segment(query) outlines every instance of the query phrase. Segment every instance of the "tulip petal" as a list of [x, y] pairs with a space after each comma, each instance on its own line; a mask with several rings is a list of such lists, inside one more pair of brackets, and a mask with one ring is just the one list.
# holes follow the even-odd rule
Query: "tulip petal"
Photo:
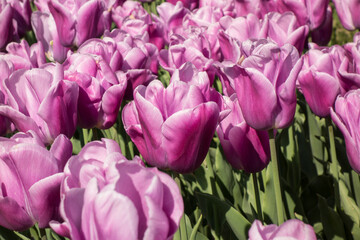
[[55, 21], [58, 35], [59, 37], [60, 42], [63, 46], [70, 47], [75, 37], [76, 32], [75, 27], [75, 21], [73, 17], [69, 11], [63, 5], [56, 1], [49, 1], [48, 4], [49, 9]]
[[162, 146], [166, 152], [165, 159], [167, 160], [160, 162], [156, 162], [154, 165], [165, 168], [171, 166], [171, 169], [178, 172], [190, 172], [197, 168], [205, 158], [208, 149], [213, 135], [215, 131], [219, 115], [219, 109], [216, 103], [212, 102], [207, 102], [200, 105], [193, 109], [188, 109], [177, 112], [170, 116], [164, 123], [161, 130], [162, 136]]
[[[18, 144], [16, 148], [10, 149], [9, 154], [15, 165], [21, 181], [23, 184], [25, 189], [29, 189], [33, 184], [40, 180], [56, 173], [58, 173], [59, 169], [57, 163], [57, 161], [47, 149], [33, 144], [21, 143], [23, 144]], [[26, 160], [26, 164], [24, 164], [24, 160]], [[38, 170], [41, 169], [41, 171]]]
[[29, 228], [34, 225], [35, 222], [34, 222], [31, 218], [21, 206], [19, 206], [17, 202], [11, 198], [7, 197], [4, 198], [0, 196], [0, 225], [6, 228], [13, 230], [20, 231], [25, 230]]
[[99, 20], [101, 16], [102, 11], [102, 8], [99, 1], [94, 0], [92, 1], [88, 1], [83, 4], [80, 8], [77, 14], [77, 23], [76, 27], [77, 39], [76, 45], [79, 46], [86, 40], [91, 38], [98, 37], [97, 34], [97, 23]]
[[257, 70], [252, 68], [247, 68], [239, 70], [240, 77], [236, 83], [236, 91], [243, 114], [244, 118], [248, 124], [255, 129], [260, 130], [265, 130], [273, 128], [275, 117], [274, 112], [276, 108], [277, 104], [277, 96], [274, 87], [268, 79], [261, 73]]
[[48, 226], [50, 220], [58, 218], [55, 211], [60, 204], [60, 184], [63, 179], [64, 175], [63, 173], [58, 173], [42, 179], [34, 184], [29, 190], [29, 194], [31, 199], [32, 205], [32, 209], [34, 216], [38, 223], [40, 228], [44, 228]]

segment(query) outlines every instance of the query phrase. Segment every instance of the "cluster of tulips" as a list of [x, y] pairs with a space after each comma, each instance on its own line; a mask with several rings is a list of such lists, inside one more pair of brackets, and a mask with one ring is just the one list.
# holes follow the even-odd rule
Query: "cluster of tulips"
[[[334, 9], [346, 30], [360, 28], [359, 1], [323, 0], [270, 0], [265, 1], [213, 0], [152, 1], [59, 0], [0, 0], [0, 148], [0, 237], [27, 239], [45, 236], [49, 239], [199, 239], [227, 237], [257, 239], [318, 239], [360, 234], [348, 226], [360, 229], [359, 187], [360, 159], [360, 34], [354, 34], [352, 41], [342, 45], [327, 46], [332, 36]], [[323, 152], [328, 155], [333, 186], [330, 204], [320, 198], [321, 216], [338, 224], [337, 215], [345, 216], [342, 195], [347, 188], [352, 196], [346, 205], [358, 214], [358, 218], [350, 218], [338, 232], [331, 232], [331, 224], [314, 225], [311, 217], [298, 214], [287, 203], [281, 169], [282, 153], [288, 145], [282, 145], [279, 135], [292, 134], [296, 146], [290, 154], [300, 163], [299, 135], [315, 149], [314, 140], [306, 138], [305, 130], [293, 130], [303, 113], [299, 109], [303, 102], [309, 109], [307, 116], [319, 123], [326, 117], [330, 142]], [[345, 140], [347, 158], [353, 173], [341, 173], [344, 163], [337, 159], [336, 147], [342, 145]], [[274, 214], [262, 210], [263, 200], [273, 189]], [[233, 178], [245, 183], [243, 199], [236, 198]], [[225, 179], [226, 173], [233, 179], [220, 186], [216, 179]], [[224, 156], [221, 165], [231, 164], [225, 168], [217, 167], [220, 156]], [[334, 137], [334, 127], [340, 130], [342, 136]], [[219, 221], [231, 229], [228, 236]], [[350, 179], [351, 184], [343, 185], [341, 178]], [[243, 179], [253, 175], [253, 183]], [[213, 209], [221, 203], [218, 212]]]

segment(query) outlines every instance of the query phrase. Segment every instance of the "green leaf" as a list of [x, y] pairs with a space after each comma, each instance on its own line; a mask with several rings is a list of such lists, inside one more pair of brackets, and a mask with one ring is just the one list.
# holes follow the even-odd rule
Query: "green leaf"
[[327, 205], [326, 201], [323, 197], [319, 196], [318, 197], [318, 206], [320, 210], [321, 219], [323, 226], [324, 232], [327, 239], [336, 240], [342, 240], [346, 239], [345, 231], [340, 217], [337, 212], [336, 212], [331, 208]]
[[179, 228], [177, 232], [175, 234], [173, 240], [186, 240], [190, 239], [195, 240], [208, 240], [208, 238], [201, 233], [197, 231], [200, 224], [201, 224], [202, 216], [200, 217], [198, 222], [195, 224], [194, 228], [192, 228], [190, 218], [185, 214], [184, 213], [185, 225], [186, 228], [182, 229]]
[[353, 198], [350, 197], [348, 189], [345, 184], [341, 179], [339, 182], [340, 199], [342, 208], [341, 215], [346, 228], [350, 231], [354, 239], [360, 239], [360, 211]]
[[195, 195], [198, 201], [198, 205], [200, 208], [205, 218], [208, 222], [210, 224], [211, 228], [215, 230], [218, 236], [223, 235], [227, 235], [230, 233], [222, 231], [225, 229], [225, 223], [229, 226], [235, 236], [239, 239], [246, 239], [248, 231], [250, 227], [250, 222], [239, 212], [230, 204], [212, 195], [201, 193], [196, 192]]

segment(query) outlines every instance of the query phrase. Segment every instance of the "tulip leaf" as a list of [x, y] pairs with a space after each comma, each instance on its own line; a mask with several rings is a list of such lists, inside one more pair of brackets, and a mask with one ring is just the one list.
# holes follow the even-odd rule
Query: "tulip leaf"
[[346, 239], [345, 231], [343, 227], [343, 224], [340, 217], [337, 212], [336, 212], [331, 208], [327, 205], [326, 201], [323, 197], [319, 196], [318, 197], [318, 206], [320, 210], [321, 219], [323, 226], [324, 232], [327, 239], [337, 240], [341, 240]]
[[311, 180], [318, 175], [322, 175], [324, 172], [325, 163], [329, 162], [328, 161], [328, 155], [326, 147], [324, 141], [321, 140], [321, 136], [323, 136], [322, 127], [325, 124], [324, 119], [320, 120], [319, 117], [315, 116], [311, 111], [307, 104], [307, 119], [309, 130], [309, 139], [313, 158], [311, 162], [309, 159], [304, 159], [303, 166], [306, 170], [305, 172]]
[[265, 171], [265, 192], [262, 204], [263, 204], [264, 220], [267, 221], [275, 223], [277, 222], [277, 215], [276, 206], [274, 183], [273, 177], [272, 166], [270, 165], [274, 164], [270, 161], [269, 165], [267, 167], [264, 171]]
[[341, 205], [342, 208], [341, 215], [346, 228], [350, 231], [354, 239], [360, 239], [360, 211], [354, 200], [349, 196], [349, 192], [348, 189], [345, 184], [341, 179], [339, 182], [339, 186]]
[[0, 240], [19, 239], [20, 239], [14, 232], [1, 226], [0, 227]]
[[[247, 239], [247, 233], [250, 227], [250, 222], [239, 212], [229, 203], [218, 198], [212, 195], [196, 192], [195, 195], [197, 199], [199, 206], [205, 218], [211, 227], [211, 228], [215, 230], [217, 235], [222, 236], [226, 235], [226, 238], [232, 237], [230, 238], [236, 237], [239, 239]], [[223, 231], [226, 229], [225, 226], [226, 224], [231, 229], [234, 236], [233, 237], [229, 236], [229, 232]]]
[[201, 233], [197, 231], [201, 223], [202, 217], [200, 217], [198, 222], [195, 224], [194, 228], [192, 228], [190, 219], [189, 218], [186, 214], [184, 214], [185, 224], [185, 229], [181, 229], [179, 228], [177, 232], [175, 234], [173, 238], [173, 240], [186, 240], [190, 239], [195, 240], [207, 240], [208, 238]]

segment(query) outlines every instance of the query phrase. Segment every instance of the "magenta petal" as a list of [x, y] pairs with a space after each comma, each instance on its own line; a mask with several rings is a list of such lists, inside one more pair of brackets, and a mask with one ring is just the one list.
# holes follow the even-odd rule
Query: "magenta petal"
[[325, 73], [320, 72], [316, 72], [311, 69], [299, 75], [299, 82], [306, 101], [313, 112], [317, 115], [321, 117], [327, 117], [330, 113], [330, 108], [333, 107], [336, 98], [340, 92], [340, 85], [338, 80], [331, 76]]
[[50, 220], [56, 218], [57, 214], [55, 211], [59, 207], [60, 203], [60, 185], [64, 175], [63, 173], [58, 173], [51, 176], [44, 178], [37, 182], [29, 189], [29, 193], [32, 203], [32, 210], [35, 217], [38, 223], [40, 228], [44, 228], [48, 226]]
[[135, 144], [141, 154], [144, 158], [144, 159], [148, 159], [148, 157], [146, 145], [143, 133], [138, 116], [138, 115], [134, 101], [133, 101], [126, 105], [125, 106], [122, 112], [122, 121], [124, 125], [124, 127], [127, 133], [131, 138], [131, 139]]
[[168, 219], [166, 215], [163, 211], [161, 207], [158, 202], [154, 201], [150, 197], [144, 196], [148, 210], [147, 223], [147, 228], [144, 234], [143, 240], [144, 239], [166, 239], [168, 235], [169, 227]]
[[[52, 155], [46, 148], [42, 147], [32, 144], [22, 143], [24, 144], [18, 144], [16, 148], [12, 148], [9, 152], [9, 154], [14, 163], [16, 167], [21, 180], [24, 185], [25, 189], [29, 189], [34, 183], [53, 174], [58, 173], [59, 169], [57, 165], [57, 161]], [[24, 160], [26, 160], [27, 164], [24, 164]], [[38, 170], [41, 169], [41, 171]]]
[[69, 11], [63, 5], [56, 1], [49, 1], [48, 4], [49, 9], [51, 13], [54, 18], [56, 24], [60, 42], [64, 46], [71, 46], [76, 34], [75, 27], [75, 21], [73, 17]]
[[23, 132], [27, 132], [27, 131], [31, 130], [37, 133], [37, 135], [41, 137], [43, 141], [47, 141], [44, 136], [42, 132], [40, 130], [38, 126], [31, 117], [26, 116], [18, 111], [8, 106], [4, 105], [0, 105], [0, 115], [4, 116], [8, 118], [13, 122], [17, 129]]
[[[81, 188], [75, 188], [66, 192], [64, 199], [60, 205], [60, 209], [61, 215], [68, 224], [69, 232], [71, 236], [72, 240], [83, 240], [84, 238], [83, 234], [81, 231], [82, 217], [81, 219], [83, 209], [84, 195], [85, 189]], [[64, 225], [58, 228], [61, 232], [63, 229], [66, 234]]]
[[118, 115], [119, 109], [127, 86], [125, 81], [124, 83], [120, 84], [114, 85], [107, 89], [103, 96], [101, 105], [102, 109], [102, 117], [103, 119], [101, 121], [102, 125], [100, 127], [105, 129], [111, 127], [115, 122]]
[[54, 139], [61, 133], [65, 134], [69, 138], [71, 138], [75, 131], [77, 120], [77, 105], [79, 86], [74, 82], [64, 81], [57, 84], [50, 89], [48, 94], [41, 104], [39, 108], [38, 113], [47, 124], [48, 128], [49, 128], [51, 137]]
[[[95, 220], [99, 226], [98, 229], [100, 239], [125, 239], [123, 240], [139, 239], [138, 232], [138, 224], [139, 220], [138, 211], [130, 199], [125, 196], [114, 191], [103, 191], [96, 196], [94, 200], [94, 208]], [[117, 223], [115, 228], [114, 223]]]
[[98, 37], [97, 34], [97, 25], [99, 20], [101, 16], [101, 11], [102, 9], [99, 1], [94, 0], [92, 1], [88, 1], [83, 4], [79, 10], [77, 14], [77, 24], [76, 28], [77, 34], [77, 40], [76, 44], [79, 46], [86, 40], [94, 37]]
[[[219, 110], [217, 104], [213, 102], [206, 102], [208, 103], [201, 104], [193, 109], [189, 109], [177, 112], [172, 115], [165, 121], [161, 131], [163, 135], [162, 145], [166, 153], [166, 161], [154, 164], [153, 165], [159, 166], [159, 164], [164, 165], [163, 167], [171, 167], [172, 170], [179, 172], [190, 172], [197, 168], [204, 160], [217, 124], [219, 114]], [[185, 132], [188, 134], [183, 134]]]
[[5, 48], [6, 45], [12, 37], [13, 32], [13, 28], [12, 24], [13, 14], [11, 6], [5, 2], [6, 3], [1, 3], [7, 5], [2, 9], [0, 9], [0, 23], [1, 21], [0, 28], [0, 36], [1, 34], [0, 43], [0, 49]]
[[241, 78], [236, 82], [236, 91], [243, 114], [247, 124], [254, 128], [258, 130], [265, 130], [273, 128], [274, 118], [275, 120], [274, 112], [277, 105], [277, 98], [276, 93], [274, 87], [271, 83], [262, 73], [255, 69], [251, 68], [246, 68], [248, 69], [240, 71]]
[[69, 158], [72, 156], [72, 151], [73, 147], [71, 142], [66, 136], [61, 134], [56, 138], [51, 147], [50, 151], [53, 155], [58, 161], [59, 169], [62, 170], [63, 170], [64, 167]]
[[[146, 141], [155, 149], [159, 147], [161, 143], [161, 127], [163, 123], [163, 117], [159, 109], [150, 102], [144, 98], [144, 96], [140, 93], [145, 91], [145, 86], [140, 86], [135, 90], [134, 97], [136, 106], [139, 116], [139, 121], [142, 126], [142, 131], [144, 135]], [[146, 91], [150, 91], [147, 88]], [[148, 86], [151, 87], [151, 85]]]
[[163, 210], [169, 218], [169, 232], [168, 236], [171, 237], [177, 230], [182, 216], [184, 211], [184, 206], [182, 197], [179, 189], [177, 185], [169, 175], [164, 173], [160, 171], [156, 168], [151, 169], [160, 179], [163, 184]]
[[8, 197], [4, 198], [0, 196], [0, 225], [6, 228], [13, 230], [20, 231], [25, 230], [29, 228], [34, 225], [34, 221], [26, 212], [21, 206], [19, 206], [17, 202], [12, 199]]

